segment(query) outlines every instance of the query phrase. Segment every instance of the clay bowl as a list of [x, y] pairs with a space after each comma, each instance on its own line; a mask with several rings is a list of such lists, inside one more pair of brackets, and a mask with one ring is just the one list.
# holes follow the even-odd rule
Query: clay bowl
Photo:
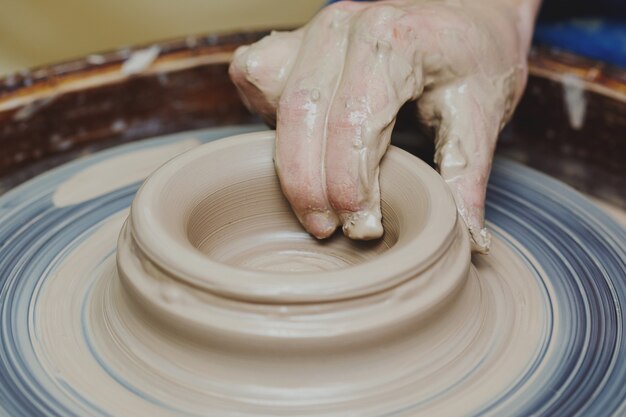
[[[299, 223], [282, 194], [273, 163], [274, 132], [259, 132], [224, 139], [198, 147], [169, 161], [148, 178], [135, 197], [128, 220], [121, 232], [117, 252], [119, 275], [125, 287], [153, 319], [199, 334], [212, 335], [217, 331], [269, 338], [275, 340], [352, 335], [377, 329], [388, 331], [395, 325], [424, 318], [452, 298], [466, 280], [470, 264], [469, 240], [446, 184], [431, 167], [405, 151], [392, 147], [383, 160], [380, 174], [384, 236], [377, 241], [361, 242], [351, 240], [338, 233], [322, 242], [307, 234]], [[293, 311], [303, 306], [317, 306], [306, 321], [293, 319]], [[386, 309], [385, 304], [394, 299], [394, 310]], [[333, 311], [333, 315], [319, 315], [320, 310]]]

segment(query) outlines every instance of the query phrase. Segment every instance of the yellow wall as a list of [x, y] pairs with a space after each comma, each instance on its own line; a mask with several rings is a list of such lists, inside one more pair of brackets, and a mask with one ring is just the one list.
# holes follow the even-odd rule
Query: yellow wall
[[191, 34], [241, 29], [295, 26], [306, 22], [324, 4], [322, 0], [68, 0], [0, 0], [0, 74], [27, 67], [56, 62], [118, 47]]

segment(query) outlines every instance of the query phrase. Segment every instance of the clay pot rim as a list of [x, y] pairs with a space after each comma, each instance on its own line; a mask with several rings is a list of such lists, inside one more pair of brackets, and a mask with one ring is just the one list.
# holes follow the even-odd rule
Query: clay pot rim
[[191, 285], [228, 298], [257, 302], [324, 302], [364, 296], [391, 288], [417, 276], [440, 258], [456, 237], [454, 230], [459, 219], [451, 193], [442, 179], [430, 166], [407, 152], [391, 146], [384, 158], [390, 158], [413, 176], [420, 177], [429, 194], [431, 207], [435, 203], [436, 209], [430, 209], [430, 218], [419, 235], [400, 247], [396, 247], [365, 263], [333, 271], [298, 273], [298, 285], [294, 285], [293, 274], [285, 272], [265, 272], [234, 267], [211, 259], [196, 248], [188, 241], [182, 242], [172, 237], [159, 221], [158, 216], [150, 207], [158, 200], [161, 187], [184, 166], [197, 159], [206, 158], [208, 163], [212, 152], [228, 147], [245, 147], [255, 142], [267, 142], [267, 146], [273, 146], [275, 131], [263, 131], [229, 137], [199, 146], [169, 161], [151, 175], [139, 190], [132, 205], [129, 220], [132, 224], [132, 235], [138, 246], [155, 265]]

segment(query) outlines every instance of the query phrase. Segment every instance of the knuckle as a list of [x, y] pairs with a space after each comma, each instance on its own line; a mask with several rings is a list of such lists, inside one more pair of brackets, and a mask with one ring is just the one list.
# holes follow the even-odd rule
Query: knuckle
[[229, 73], [231, 77], [235, 76], [239, 79], [244, 74], [245, 62], [245, 57], [247, 53], [249, 46], [242, 46], [237, 48], [234, 53], [233, 58], [229, 66]]
[[328, 6], [321, 10], [318, 14], [316, 20], [321, 24], [326, 25], [330, 25], [334, 23], [338, 18], [341, 12], [341, 10], [337, 7], [337, 3]]
[[242, 68], [248, 55], [248, 53], [252, 45], [245, 45], [239, 47], [234, 51], [233, 58], [231, 64], [231, 66], [235, 66], [239, 68]]
[[266, 68], [266, 59], [264, 59], [264, 49], [261, 43], [262, 41], [256, 43], [251, 45], [238, 48], [235, 52], [229, 70], [231, 76], [235, 76], [240, 79], [244, 79], [256, 85], [263, 85], [270, 72]]
[[362, 28], [372, 35], [373, 37], [383, 39], [391, 39], [395, 25], [398, 20], [404, 13], [404, 12], [395, 6], [386, 4], [374, 4], [366, 9], [362, 12], [360, 21]]
[[339, 26], [341, 22], [347, 18], [351, 11], [357, 3], [350, 1], [341, 1], [329, 5], [325, 7], [318, 13], [314, 19], [314, 23], [333, 28]]

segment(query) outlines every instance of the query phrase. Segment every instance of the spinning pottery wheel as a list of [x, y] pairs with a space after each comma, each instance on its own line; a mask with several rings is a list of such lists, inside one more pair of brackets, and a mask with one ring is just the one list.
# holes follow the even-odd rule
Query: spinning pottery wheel
[[[162, 56], [141, 74], [120, 74], [119, 65], [131, 52], [112, 53], [98, 66], [77, 62], [41, 70], [33, 79], [7, 79], [1, 108], [4, 182], [6, 188], [71, 159], [77, 159], [37, 177], [0, 197], [0, 410], [7, 415], [421, 415], [623, 415], [626, 410], [626, 375], [623, 326], [626, 297], [626, 231], [571, 187], [504, 157], [495, 162], [488, 195], [487, 218], [495, 236], [492, 254], [471, 259], [448, 194], [432, 170], [418, 160], [406, 159], [419, 172], [414, 180], [433, 178], [413, 198], [399, 204], [401, 193], [381, 176], [387, 234], [381, 243], [354, 248], [339, 235], [321, 250], [312, 250], [306, 235], [286, 219], [270, 229], [282, 232], [278, 241], [265, 229], [252, 229], [261, 248], [278, 248], [272, 262], [250, 261], [254, 248], [239, 244], [225, 250], [234, 234], [232, 211], [259, 199], [252, 190], [276, 188], [271, 175], [271, 133], [215, 141], [228, 136], [264, 129], [242, 109], [226, 76], [228, 53], [236, 44], [251, 41], [256, 35], [190, 40], [161, 45]], [[569, 57], [555, 57], [544, 51], [533, 54], [534, 70], [525, 99], [501, 143], [502, 153], [544, 170], [580, 188], [618, 204], [624, 203], [624, 165], [617, 162], [624, 153], [624, 88], [618, 74]], [[249, 166], [249, 177], [268, 181], [248, 188], [203, 189], [200, 195], [183, 194], [172, 176], [218, 149], [245, 145], [261, 165]], [[583, 77], [575, 86], [586, 100], [586, 122], [579, 131], [570, 127], [569, 111], [553, 104], [562, 99], [558, 78], [563, 69]], [[448, 215], [450, 228], [432, 233], [441, 243], [419, 244], [415, 259], [398, 264], [393, 257], [424, 235], [427, 222], [413, 230], [400, 219], [413, 213], [422, 219]], [[407, 108], [396, 132], [396, 144], [409, 145], [412, 152], [427, 155], [430, 149], [410, 133], [416, 131]], [[169, 204], [180, 209], [178, 226], [165, 227], [157, 208]], [[128, 209], [145, 177], [169, 158], [194, 147], [201, 146], [163, 166], [139, 193], [127, 222]], [[195, 178], [231, 178], [244, 167], [211, 170], [210, 163]], [[182, 250], [159, 253], [155, 241], [177, 237], [185, 245]], [[436, 261], [409, 274], [391, 274], [427, 255]], [[178, 131], [186, 132], [130, 144], [91, 154], [97, 148]], [[267, 213], [289, 213], [281, 199], [264, 202]], [[173, 187], [167, 194], [149, 194], [158, 180]], [[418, 299], [428, 290], [440, 290], [432, 306]], [[412, 157], [394, 148], [386, 159]], [[444, 271], [425, 279], [449, 255]], [[218, 264], [200, 271], [193, 267], [208, 260]], [[294, 265], [305, 254], [319, 259]], [[196, 130], [216, 123], [236, 126]], [[291, 240], [288, 248], [279, 246], [287, 235]], [[141, 226], [151, 212], [154, 223]], [[583, 81], [591, 73], [597, 82]], [[317, 279], [296, 279], [318, 274]]]

